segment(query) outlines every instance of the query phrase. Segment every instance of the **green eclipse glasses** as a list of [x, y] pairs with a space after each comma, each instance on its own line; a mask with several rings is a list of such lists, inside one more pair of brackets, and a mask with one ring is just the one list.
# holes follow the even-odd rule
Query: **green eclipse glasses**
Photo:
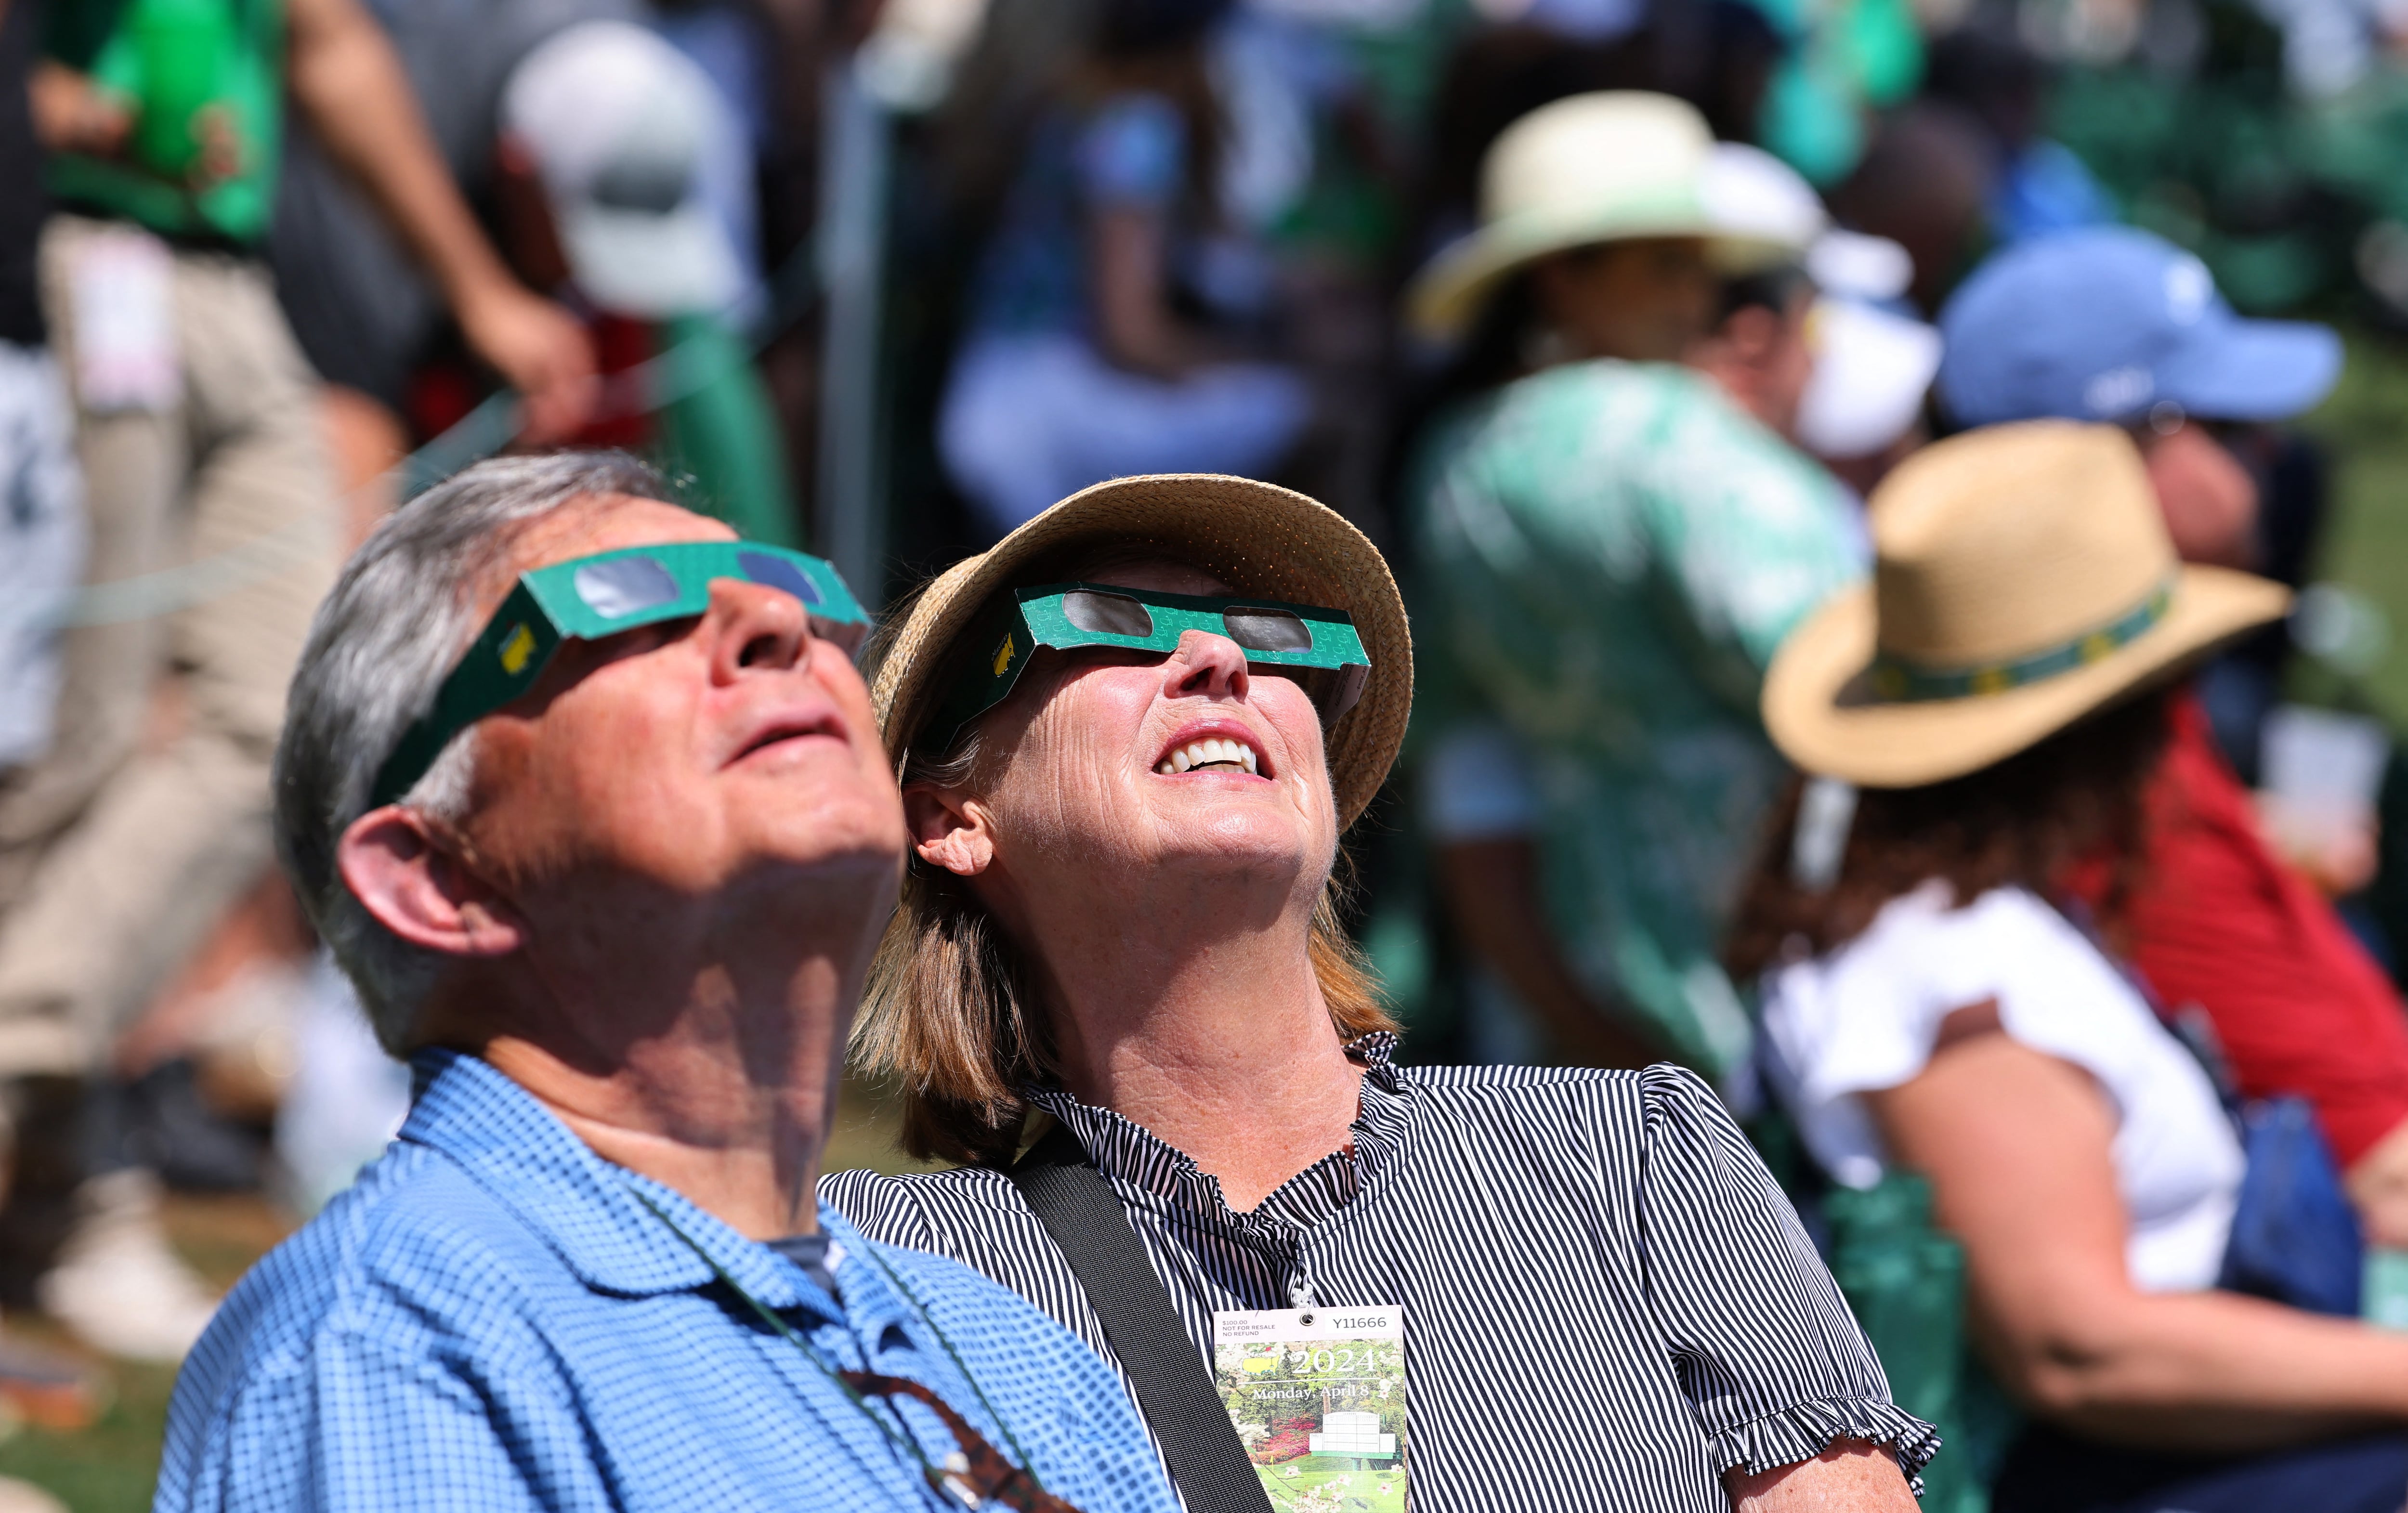
[[1312, 697], [1326, 729], [1358, 700], [1369, 672], [1369, 660], [1350, 616], [1340, 610], [1236, 596], [1190, 596], [1140, 591], [1113, 585], [1072, 582], [1014, 590], [967, 641], [975, 656], [930, 725], [949, 749], [960, 729], [1010, 695], [1035, 650], [1124, 649], [1170, 655], [1189, 629], [1226, 636], [1247, 651], [1249, 668], [1297, 678]]
[[370, 808], [395, 802], [419, 781], [456, 733], [517, 698], [534, 685], [563, 641], [596, 639], [706, 611], [711, 582], [724, 578], [748, 581], [788, 592], [806, 607], [812, 634], [853, 654], [868, 629], [868, 618], [831, 563], [782, 548], [740, 541], [672, 544], [623, 549], [526, 571], [441, 687], [430, 710], [410, 726], [380, 770], [370, 798]]

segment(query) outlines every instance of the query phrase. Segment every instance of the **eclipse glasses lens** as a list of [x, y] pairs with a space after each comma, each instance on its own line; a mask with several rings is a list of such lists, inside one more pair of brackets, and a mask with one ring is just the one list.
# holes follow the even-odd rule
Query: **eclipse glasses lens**
[[[1125, 595], [1084, 590], [1065, 592], [1061, 599], [1063, 617], [1082, 632], [1148, 639], [1154, 635], [1154, 619], [1144, 604]], [[1302, 619], [1288, 611], [1258, 607], [1227, 609], [1220, 612], [1221, 627], [1230, 639], [1250, 651], [1310, 652], [1315, 644], [1311, 628]]]
[[784, 592], [804, 606], [812, 635], [853, 656], [867, 636], [868, 619], [831, 564], [805, 553], [760, 544], [722, 541], [673, 543], [607, 552], [527, 571], [438, 691], [433, 707], [404, 735], [374, 784], [374, 803], [392, 802], [417, 781], [453, 735], [528, 690], [563, 641], [597, 639], [662, 621], [701, 615], [710, 607], [712, 582], [736, 578]]

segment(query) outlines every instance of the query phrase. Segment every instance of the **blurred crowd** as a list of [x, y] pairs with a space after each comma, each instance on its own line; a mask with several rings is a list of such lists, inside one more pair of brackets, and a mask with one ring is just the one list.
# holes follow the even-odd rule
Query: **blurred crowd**
[[[1844, 1258], [1936, 1234], [1899, 1167], [1931, 1177], [1998, 1380], [2025, 1407], [2147, 1416], [2149, 1370], [2203, 1373], [2227, 1416], [2345, 1410], [2307, 1385], [2253, 1383], [2244, 1345], [2184, 1364], [2172, 1341], [2244, 1335], [2249, 1320], [2162, 1318], [2125, 1377], [2065, 1385], [2064, 1332], [2151, 1315], [2131, 1299], [2221, 1286], [2316, 1312], [2408, 1320], [2408, 861], [2378, 816], [2405, 793], [2381, 718], [2289, 702], [2301, 685], [2354, 691], [2380, 649], [2380, 614], [2313, 575], [2334, 462], [2294, 424], [2342, 379], [2344, 344], [2310, 312], [2379, 334], [2408, 321], [2408, 11], [2371, 0], [0, 0], [0, 1060], [9, 1163], [0, 1211], [0, 1308], [41, 1310], [104, 1353], [177, 1360], [214, 1306], [164, 1238], [166, 1190], [258, 1191], [308, 1213], [391, 1137], [409, 1093], [322, 959], [268, 853], [269, 764], [293, 659], [337, 565], [395, 502], [482, 450], [581, 443], [645, 453], [747, 536], [829, 552], [877, 599], [1110, 477], [1226, 472], [1282, 481], [1343, 511], [1397, 564], [1412, 614], [1419, 696], [1405, 768], [1355, 836], [1356, 924], [1418, 1062], [1692, 1065], [1712, 1078], [1803, 1199], [1860, 1311], [1956, 1285]], [[2071, 1132], [2052, 1165], [1950, 1145], [1914, 1106], [1866, 1108], [1986, 1029], [2077, 1069], [2121, 1120], [2095, 1131], [2051, 1089], [2001, 1096], [2000, 1116]], [[2016, 690], [2161, 634], [2163, 586], [2196, 568], [2243, 597], [2113, 697], [2037, 716]], [[1775, 664], [1874, 625], [1909, 720], [1856, 730], [1848, 688], [1784, 709]], [[41, 1421], [76, 1422], [97, 1401], [87, 1368], [0, 1334], [0, 1400]], [[1933, 1365], [1920, 1403], [1870, 1314], [1905, 1406], [1981, 1444], [1980, 1406], [1947, 1343], [1896, 1341]], [[2052, 1248], [1961, 1195], [1974, 1190], [2096, 1200]], [[2072, 1440], [2011, 1466], [2028, 1506], [2115, 1472]], [[1981, 453], [1984, 431], [2052, 421], [2107, 426], [2013, 450]], [[2075, 1287], [2093, 1218], [2128, 1285]], [[2297, 1168], [2277, 1219], [2243, 1188], [2279, 1159]], [[2232, 1269], [2261, 1220], [2259, 1270]]]

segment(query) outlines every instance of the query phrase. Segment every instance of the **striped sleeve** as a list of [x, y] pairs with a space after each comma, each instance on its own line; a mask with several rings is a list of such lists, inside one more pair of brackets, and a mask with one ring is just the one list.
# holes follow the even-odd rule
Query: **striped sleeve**
[[1794, 1211], [1748, 1142], [1701, 1080], [1686, 1070], [1661, 1064], [1644, 1073], [1641, 1209], [1642, 1260], [1647, 1295], [1718, 1470], [1761, 1471], [1811, 1459], [1838, 1439], [1885, 1445], [1920, 1492], [1917, 1474], [1940, 1446], [1936, 1431], [1893, 1406], [1881, 1366]]

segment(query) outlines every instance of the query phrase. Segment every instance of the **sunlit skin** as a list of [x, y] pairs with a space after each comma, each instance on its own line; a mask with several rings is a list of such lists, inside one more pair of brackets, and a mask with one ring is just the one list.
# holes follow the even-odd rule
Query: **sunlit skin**
[[1726, 395], [1773, 433], [1794, 442], [1799, 410], [1814, 368], [1814, 354], [1809, 328], [1814, 294], [1801, 284], [1780, 312], [1761, 305], [1749, 305], [1732, 312], [1716, 331], [1691, 346], [1684, 361], [1713, 379]]
[[2223, 1453], [2261, 1450], [2408, 1421], [2408, 1336], [2228, 1292], [2143, 1292], [2133, 1285], [2125, 1255], [2129, 1221], [2112, 1160], [2119, 1114], [2097, 1082], [2076, 1066], [2024, 1045], [1996, 1028], [1995, 1005], [1960, 1008], [1959, 1017], [1989, 1009], [1987, 1027], [1950, 1039], [1913, 1079], [1866, 1096], [1885, 1149], [1931, 1181], [1937, 1220], [1966, 1248], [1971, 1328], [1993, 1374], [2031, 1411], [2096, 1438], [2148, 1448]]
[[[1197, 1160], [1240, 1212], [1347, 1141], [1361, 1072], [1344, 1054], [1307, 956], [1311, 915], [1335, 857], [1338, 826], [1315, 708], [1297, 682], [1249, 673], [1243, 650], [1226, 637], [1189, 631], [1170, 658], [1082, 654], [1037, 664], [982, 725], [982, 769], [961, 790], [915, 783], [904, 798], [920, 856], [964, 877], [1039, 972], [1068, 1088], [1086, 1101], [1116, 1108]], [[1166, 776], [1155, 770], [1169, 750], [1204, 736], [1245, 740], [1256, 749], [1261, 776], [1212, 768]], [[1226, 585], [1188, 568], [1158, 564], [1104, 575], [1122, 586], [1189, 594], [1227, 592]]]
[[2246, 467], [2205, 427], [2186, 418], [2166, 432], [2143, 431], [2141, 441], [2146, 467], [2177, 554], [2187, 563], [2248, 569], [2257, 558], [2256, 530], [2259, 503], [2257, 486]]
[[[810, 635], [801, 605], [786, 593], [734, 579], [716, 582], [703, 615], [562, 649], [532, 692], [479, 724], [472, 812], [454, 828], [396, 805], [369, 812], [346, 831], [337, 856], [346, 883], [392, 931], [453, 960], [422, 1025], [422, 1039], [478, 1053], [528, 1090], [602, 1156], [663, 1181], [749, 1236], [768, 1237], [814, 1228], [812, 1193], [850, 1021], [875, 942], [892, 909], [904, 841], [899, 803], [860, 677], [842, 651]], [[654, 500], [616, 500], [598, 509], [561, 511], [526, 535], [480, 596], [489, 614], [518, 570], [629, 546], [733, 538], [724, 526]]]
[[[918, 855], [964, 878], [1036, 967], [1070, 1092], [1129, 1118], [1197, 1161], [1235, 1211], [1249, 1211], [1289, 1178], [1344, 1146], [1359, 1107], [1361, 1069], [1346, 1058], [1306, 955], [1311, 914], [1335, 857], [1338, 826], [1316, 710], [1297, 682], [1247, 671], [1243, 650], [1226, 637], [1189, 631], [1170, 658], [1082, 654], [1036, 664], [982, 725], [980, 769], [959, 789], [914, 783], [904, 796]], [[1816, 1461], [1726, 1478], [1735, 1506], [1748, 1513], [1909, 1513], [1914, 1504], [1887, 1452], [1845, 1441]], [[1157, 770], [1167, 753], [1203, 735], [1254, 744], [1262, 776], [1224, 767], [1165, 776]], [[1226, 593], [1227, 586], [1193, 569], [1159, 563], [1099, 576], [1124, 587], [1192, 594]]]

